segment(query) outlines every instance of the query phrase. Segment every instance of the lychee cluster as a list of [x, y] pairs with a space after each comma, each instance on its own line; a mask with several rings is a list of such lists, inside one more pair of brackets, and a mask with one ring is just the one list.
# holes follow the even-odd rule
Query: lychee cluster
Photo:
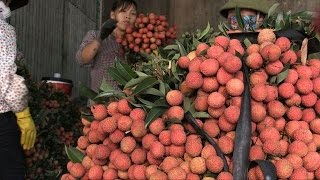
[[127, 47], [134, 52], [141, 52], [149, 54], [154, 50], [161, 46], [168, 44], [172, 40], [176, 39], [176, 26], [170, 26], [164, 15], [158, 15], [154, 13], [144, 14], [140, 13], [137, 18], [134, 27], [131, 26], [127, 28], [124, 36], [118, 37], [116, 41], [126, 47]]
[[[205, 125], [210, 122], [210, 128], [203, 129], [214, 138], [218, 138], [218, 143], [221, 149], [231, 163], [232, 170], [232, 155], [235, 129], [241, 110], [241, 96], [244, 89], [242, 69], [243, 62], [250, 68], [250, 82], [252, 126], [252, 146], [250, 152], [250, 160], [270, 160], [275, 164], [278, 178], [286, 178], [301, 179], [306, 173], [311, 179], [319, 178], [320, 164], [318, 151], [320, 147], [319, 138], [319, 124], [320, 104], [319, 97], [320, 59], [310, 59], [305, 66], [300, 61], [301, 52], [293, 50], [291, 41], [285, 37], [276, 37], [272, 29], [264, 29], [258, 34], [257, 44], [252, 44], [244, 49], [239, 41], [222, 36], [217, 36], [212, 44], [201, 43], [197, 46], [196, 50], [178, 59], [177, 63], [180, 68], [188, 70], [185, 80], [180, 87], [180, 91], [186, 96], [194, 98], [194, 107], [196, 111], [208, 112], [212, 118], [200, 121]], [[250, 171], [249, 179], [259, 179], [259, 168]], [[222, 146], [219, 143], [224, 136], [232, 139]], [[298, 167], [296, 161], [302, 162]]]
[[[90, 122], [83, 119], [83, 135], [78, 140], [78, 148], [86, 155], [81, 163], [75, 163], [69, 162], [68, 167], [69, 173], [63, 175], [62, 179], [74, 178], [91, 179], [204, 179], [208, 178], [225, 179], [233, 179], [233, 153], [235, 141], [236, 128], [241, 112], [241, 97], [244, 91], [243, 74], [241, 70], [244, 63], [250, 68], [251, 117], [252, 123], [251, 137], [252, 143], [249, 152], [249, 160], [269, 160], [275, 165], [278, 179], [320, 179], [320, 121], [319, 117], [320, 111], [320, 59], [310, 59], [305, 66], [300, 61], [300, 53], [293, 50], [291, 41], [285, 37], [276, 37], [273, 31], [268, 28], [259, 32], [257, 44], [253, 44], [246, 48], [242, 47], [241, 41], [223, 36], [217, 36], [211, 44], [200, 43], [195, 50], [177, 60], [177, 65], [182, 69], [186, 69], [186, 75], [178, 89], [169, 90], [164, 97], [169, 107], [166, 112], [154, 120], [145, 128], [146, 113], [142, 108], [133, 108], [126, 98], [111, 102], [106, 105], [102, 104], [92, 106], [92, 110], [95, 120]], [[218, 155], [212, 145], [200, 137], [192, 126], [184, 121], [184, 103], [185, 96], [192, 100], [192, 107], [197, 112], [207, 112], [211, 117], [195, 119], [199, 125], [217, 144], [227, 161], [229, 172], [224, 171], [224, 163], [222, 158]], [[248, 174], [248, 179], [263, 179], [262, 170], [257, 166], [249, 169]]]

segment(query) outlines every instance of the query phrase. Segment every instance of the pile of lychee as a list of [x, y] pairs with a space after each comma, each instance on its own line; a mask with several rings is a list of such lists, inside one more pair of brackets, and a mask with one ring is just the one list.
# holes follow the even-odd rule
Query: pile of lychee
[[169, 43], [176, 38], [176, 26], [170, 26], [165, 16], [163, 15], [158, 15], [154, 13], [144, 14], [140, 13], [137, 18], [134, 27], [131, 26], [127, 27], [126, 32], [122, 37], [117, 37], [116, 41], [136, 53], [140, 52], [150, 54], [160, 46], [164, 46]]
[[[196, 49], [185, 56], [180, 57], [177, 62], [178, 66], [186, 70], [187, 74], [179, 89], [170, 90], [166, 95], [166, 101], [170, 106], [166, 112], [156, 119], [145, 129], [146, 112], [142, 109], [133, 107], [125, 98], [105, 104], [98, 104], [91, 107], [95, 120], [90, 122], [82, 118], [84, 126], [83, 131], [84, 135], [79, 138], [77, 148], [86, 155], [81, 163], [74, 163], [70, 161], [67, 166], [69, 173], [63, 175], [61, 179], [151, 179], [155, 180], [162, 179], [233, 179], [233, 152], [235, 140], [235, 132], [241, 109], [241, 97], [244, 90], [242, 67], [244, 62], [250, 69], [250, 80], [252, 133], [249, 160], [269, 160], [275, 165], [278, 179], [320, 179], [320, 121], [319, 117], [320, 111], [320, 59], [311, 59], [303, 66], [300, 61], [300, 53], [293, 50], [291, 41], [285, 37], [276, 37], [273, 31], [268, 28], [260, 32], [258, 38], [258, 44], [252, 44], [248, 48], [244, 48], [239, 40], [218, 35], [210, 45], [203, 43], [199, 44]], [[215, 140], [228, 162], [229, 172], [223, 171], [223, 160], [217, 154], [213, 146], [199, 136], [192, 126], [184, 121], [184, 112], [183, 105], [185, 97], [191, 98], [193, 102], [193, 108], [199, 112], [207, 112], [211, 118], [200, 118], [196, 119], [200, 127]], [[262, 179], [263, 175], [259, 166], [248, 168], [248, 179]], [[280, 74], [285, 74], [284, 80], [272, 81]]]

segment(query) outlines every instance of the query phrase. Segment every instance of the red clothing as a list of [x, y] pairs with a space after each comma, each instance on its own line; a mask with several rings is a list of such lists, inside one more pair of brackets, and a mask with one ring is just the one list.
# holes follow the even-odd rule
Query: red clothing
[[115, 88], [113, 89], [118, 89], [117, 84], [110, 76], [106, 71], [108, 67], [112, 67], [114, 66], [115, 58], [122, 60], [120, 61], [124, 61], [124, 51], [121, 45], [119, 44], [115, 41], [116, 39], [114, 35], [109, 35], [109, 37], [103, 40], [101, 45], [95, 57], [91, 60], [89, 64], [83, 64], [81, 61], [81, 54], [85, 46], [90, 43], [95, 39], [96, 39], [99, 33], [100, 32], [92, 30], [88, 32], [84, 38], [76, 55], [76, 59], [79, 64], [83, 66], [90, 67], [90, 88], [95, 91], [98, 92], [100, 86], [103, 79], [103, 78], [107, 79], [105, 80]]

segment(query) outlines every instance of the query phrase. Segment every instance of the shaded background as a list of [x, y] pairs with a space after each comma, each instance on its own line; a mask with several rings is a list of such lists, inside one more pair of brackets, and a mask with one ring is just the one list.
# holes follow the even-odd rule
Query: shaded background
[[[24, 54], [26, 63], [31, 73], [34, 80], [39, 81], [43, 77], [53, 76], [53, 73], [57, 72], [62, 74], [62, 78], [73, 80], [73, 97], [79, 96], [78, 83], [81, 82], [87, 85], [89, 76], [88, 69], [80, 67], [75, 61], [75, 54], [83, 38], [88, 30], [93, 29], [97, 29], [104, 20], [109, 17], [109, 13], [113, 0], [29, 0], [28, 5], [14, 11], [9, 21], [16, 29], [17, 35], [17, 42], [19, 50]], [[219, 14], [218, 9], [228, 0], [140, 0], [136, 0], [139, 12], [147, 13], [152, 12], [166, 16], [171, 26], [175, 23], [179, 34], [187, 31], [191, 32], [197, 29], [204, 29], [209, 21], [213, 27], [217, 27], [220, 21], [224, 20]], [[320, 0], [269, 0], [271, 4], [276, 2], [280, 3], [283, 9], [295, 12], [307, 10], [313, 11], [315, 7], [320, 7]]]

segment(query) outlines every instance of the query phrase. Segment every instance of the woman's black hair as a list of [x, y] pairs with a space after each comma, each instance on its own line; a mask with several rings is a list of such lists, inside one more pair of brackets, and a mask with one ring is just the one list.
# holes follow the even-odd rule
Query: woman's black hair
[[129, 7], [133, 5], [137, 10], [137, 3], [133, 0], [115, 0], [112, 6], [111, 11], [115, 11], [119, 9], [120, 10], [125, 10], [129, 8]]

